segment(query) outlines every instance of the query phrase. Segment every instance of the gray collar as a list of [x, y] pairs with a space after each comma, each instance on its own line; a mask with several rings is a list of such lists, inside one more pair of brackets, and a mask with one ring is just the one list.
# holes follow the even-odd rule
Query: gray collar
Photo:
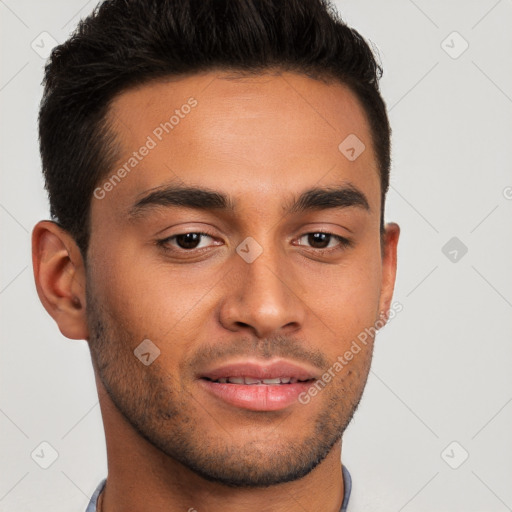
[[[340, 512], [347, 512], [347, 509], [352, 487], [352, 483], [351, 476], [347, 468], [342, 464], [342, 471], [344, 486], [344, 496]], [[85, 512], [96, 512], [96, 507], [99, 494], [101, 493], [106, 483], [107, 479], [105, 477], [99, 484], [94, 492], [88, 505]]]

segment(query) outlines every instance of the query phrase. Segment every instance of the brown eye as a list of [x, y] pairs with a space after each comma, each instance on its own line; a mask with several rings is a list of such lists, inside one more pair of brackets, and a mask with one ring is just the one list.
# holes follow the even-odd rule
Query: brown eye
[[320, 232], [318, 233], [310, 233], [306, 236], [308, 236], [308, 242], [313, 248], [322, 249], [328, 247], [329, 243], [331, 239], [331, 235], [327, 233]]
[[[302, 235], [299, 239], [299, 244], [320, 251], [324, 250], [328, 251], [340, 249], [351, 246], [352, 242], [345, 238], [335, 234], [326, 232], [313, 232]], [[300, 241], [306, 238], [306, 243]]]
[[158, 245], [163, 247], [167, 250], [172, 251], [192, 251], [196, 249], [201, 249], [206, 248], [210, 245], [216, 245], [211, 242], [215, 238], [207, 233], [199, 232], [190, 232], [188, 233], [182, 233], [157, 241]]
[[202, 235], [199, 233], [188, 233], [184, 234], [180, 234], [175, 237], [176, 243], [180, 248], [185, 249], [195, 249], [199, 243]]

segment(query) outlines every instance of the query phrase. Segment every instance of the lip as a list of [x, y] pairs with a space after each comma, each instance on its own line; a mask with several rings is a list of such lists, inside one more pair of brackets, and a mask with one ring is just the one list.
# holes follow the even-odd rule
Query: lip
[[[281, 360], [264, 364], [253, 362], [243, 362], [226, 364], [200, 374], [198, 382], [205, 391], [226, 403], [237, 408], [256, 411], [276, 411], [284, 409], [298, 402], [299, 395], [307, 390], [318, 377], [319, 372], [307, 367]], [[219, 379], [230, 377], [246, 377], [257, 379], [289, 378], [307, 382], [297, 382], [285, 384], [238, 384], [213, 382]]]
[[299, 380], [317, 379], [320, 372], [313, 369], [290, 362], [282, 360], [278, 360], [266, 364], [248, 361], [226, 364], [200, 374], [199, 377], [214, 380], [221, 378], [236, 377], [250, 377], [256, 379], [269, 379], [282, 377], [287, 378], [293, 378]]

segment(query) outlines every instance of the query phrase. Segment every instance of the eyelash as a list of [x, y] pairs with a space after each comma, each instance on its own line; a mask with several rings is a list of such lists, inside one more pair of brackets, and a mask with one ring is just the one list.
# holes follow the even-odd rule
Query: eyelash
[[[319, 249], [315, 248], [308, 248], [318, 254], [328, 254], [352, 247], [353, 245], [353, 241], [336, 234], [327, 231], [317, 230], [300, 235], [298, 239], [300, 239], [308, 235], [321, 233], [329, 235], [340, 243], [335, 247]], [[167, 252], [171, 252], [192, 253], [208, 249], [208, 247], [197, 248], [193, 249], [186, 249], [173, 247], [171, 250], [168, 246], [169, 242], [175, 239], [179, 236], [190, 234], [195, 234], [208, 237], [215, 239], [214, 235], [206, 232], [193, 231], [189, 232], [179, 233], [178, 234], [162, 239], [156, 241], [156, 244]], [[303, 246], [302, 244], [298, 244], [299, 246]]]

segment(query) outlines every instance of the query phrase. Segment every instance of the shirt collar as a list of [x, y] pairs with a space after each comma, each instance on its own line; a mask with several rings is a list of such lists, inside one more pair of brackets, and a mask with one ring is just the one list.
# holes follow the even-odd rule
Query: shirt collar
[[[347, 468], [342, 464], [342, 473], [344, 485], [344, 496], [340, 511], [341, 512], [347, 512], [347, 509], [352, 487], [352, 483], [351, 476]], [[107, 478], [104, 478], [98, 485], [93, 494], [85, 512], [96, 512], [97, 501], [99, 496], [103, 489], [106, 483]]]

